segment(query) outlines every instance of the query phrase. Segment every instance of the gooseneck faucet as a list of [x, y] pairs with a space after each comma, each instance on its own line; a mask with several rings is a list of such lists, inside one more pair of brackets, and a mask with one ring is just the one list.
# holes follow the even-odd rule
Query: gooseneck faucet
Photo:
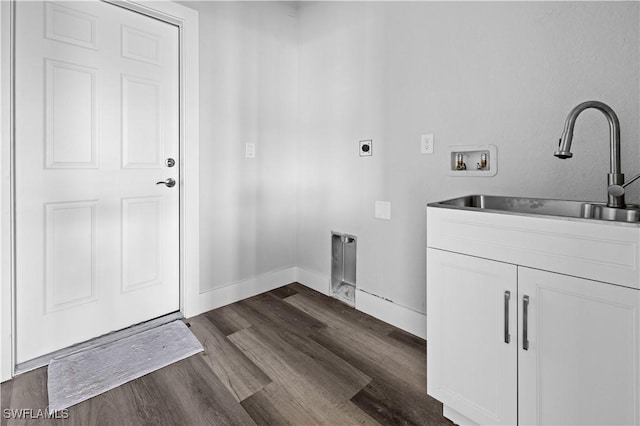
[[597, 109], [603, 113], [608, 121], [610, 134], [610, 171], [607, 176], [608, 178], [608, 191], [607, 206], [613, 208], [626, 208], [624, 193], [625, 195], [624, 186], [625, 187], [640, 177], [640, 174], [625, 183], [624, 180], [624, 175], [621, 171], [620, 150], [620, 126], [618, 118], [615, 112], [607, 105], [598, 101], [587, 101], [578, 105], [571, 110], [566, 119], [563, 132], [559, 142], [559, 148], [554, 154], [557, 158], [566, 159], [572, 157], [571, 147], [576, 119], [584, 110], [591, 108]]

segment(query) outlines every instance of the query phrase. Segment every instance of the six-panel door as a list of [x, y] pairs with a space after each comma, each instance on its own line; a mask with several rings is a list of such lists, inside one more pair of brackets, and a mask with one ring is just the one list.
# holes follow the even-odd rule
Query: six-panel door
[[[178, 29], [170, 24], [100, 1], [83, 2], [16, 2], [16, 132], [15, 153], [16, 175], [16, 292], [17, 362], [20, 363], [81, 341], [179, 310], [179, 184], [172, 188], [155, 184], [170, 177], [179, 182]], [[164, 164], [168, 156], [177, 161], [171, 169]]]

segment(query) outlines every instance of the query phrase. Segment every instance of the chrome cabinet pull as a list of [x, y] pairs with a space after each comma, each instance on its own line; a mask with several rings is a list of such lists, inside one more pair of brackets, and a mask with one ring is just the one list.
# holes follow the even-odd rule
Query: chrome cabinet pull
[[504, 294], [504, 342], [508, 344], [510, 343], [509, 322], [509, 309], [510, 295], [510, 291], [505, 291]]
[[170, 188], [174, 186], [175, 186], [176, 182], [173, 178], [169, 178], [164, 181], [160, 181], [156, 183], [156, 185], [163, 184]]
[[529, 350], [528, 329], [528, 316], [529, 300], [529, 296], [525, 295], [523, 298], [523, 341], [522, 346], [523, 344], [523, 350]]

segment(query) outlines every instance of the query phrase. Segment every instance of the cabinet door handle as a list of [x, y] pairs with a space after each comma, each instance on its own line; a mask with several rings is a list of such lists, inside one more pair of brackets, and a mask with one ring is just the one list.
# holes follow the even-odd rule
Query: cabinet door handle
[[529, 350], [528, 329], [528, 316], [529, 300], [529, 296], [525, 295], [523, 298], [523, 341], [522, 346], [523, 344], [523, 350]]
[[510, 291], [505, 291], [504, 294], [504, 342], [508, 344], [510, 343], [509, 324], [509, 312], [510, 294], [511, 296]]

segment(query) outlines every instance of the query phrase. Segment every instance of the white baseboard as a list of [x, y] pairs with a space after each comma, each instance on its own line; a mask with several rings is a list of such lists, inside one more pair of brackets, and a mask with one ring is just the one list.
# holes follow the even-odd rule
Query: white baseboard
[[[356, 297], [356, 309], [419, 337], [426, 339], [426, 316], [423, 314], [361, 290], [357, 288]], [[331, 284], [328, 276], [312, 271], [303, 268], [297, 267], [297, 282], [326, 295], [330, 295]]]
[[214, 309], [260, 294], [291, 283], [296, 281], [298, 268], [293, 267], [271, 272], [249, 279], [228, 284], [199, 294], [199, 312], [195, 315]]
[[322, 274], [312, 271], [303, 268], [297, 267], [296, 277], [296, 281], [314, 290], [326, 295], [330, 295], [331, 284], [330, 283], [330, 278]]
[[[325, 295], [330, 295], [330, 277], [313, 271], [298, 267], [292, 267], [271, 272], [246, 280], [232, 283], [199, 294], [199, 310], [198, 314], [230, 304], [285, 285], [296, 281]], [[420, 313], [394, 303], [390, 301], [357, 288], [356, 297], [356, 309], [422, 338], [426, 338], [426, 316]]]
[[415, 311], [364, 291], [357, 289], [356, 296], [356, 309], [410, 333], [421, 338], [426, 339], [426, 315]]

